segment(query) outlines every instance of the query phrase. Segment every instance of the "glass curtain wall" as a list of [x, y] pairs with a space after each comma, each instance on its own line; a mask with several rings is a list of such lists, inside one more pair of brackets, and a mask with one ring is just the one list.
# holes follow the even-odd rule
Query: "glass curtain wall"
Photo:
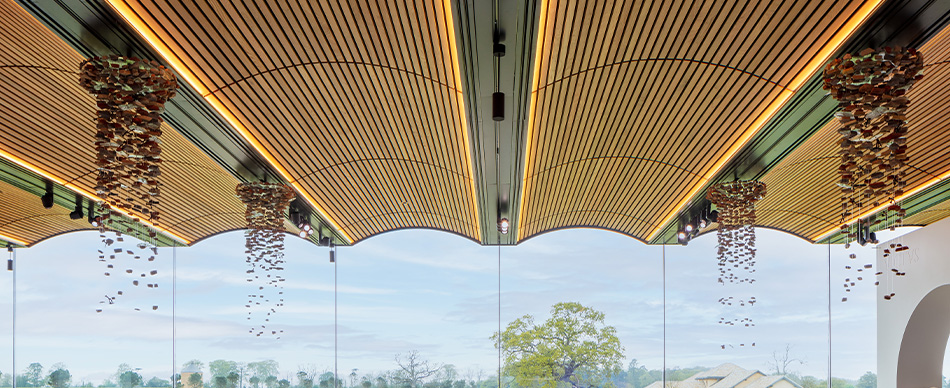
[[[171, 249], [161, 249], [153, 262], [147, 256], [126, 254], [126, 249], [138, 255], [142, 251], [132, 247], [142, 242], [127, 236], [106, 249], [97, 232], [77, 232], [56, 237], [28, 249], [18, 249], [16, 260], [17, 292], [16, 339], [16, 364], [19, 387], [101, 386], [106, 387], [137, 385], [169, 386], [172, 373], [172, 323], [171, 310], [172, 296]], [[3, 302], [9, 311], [9, 283], [12, 273], [4, 273]], [[9, 328], [13, 317], [5, 314], [0, 328]], [[115, 253], [115, 260], [108, 252], [101, 262], [99, 250]], [[4, 358], [9, 361], [9, 347], [4, 347]], [[8, 333], [1, 341], [9, 341]]]
[[[171, 386], [174, 379], [183, 388], [393, 388], [404, 385], [433, 388], [494, 388], [498, 383], [499, 358], [493, 335], [521, 318], [525, 328], [546, 324], [554, 308], [574, 320], [579, 306], [604, 314], [594, 327], [612, 327], [619, 354], [606, 358], [611, 374], [600, 367], [579, 371], [572, 377], [599, 386], [611, 381], [616, 387], [641, 388], [666, 377], [669, 382], [688, 378], [702, 370], [728, 364], [765, 375], [783, 375], [805, 387], [825, 386], [829, 372], [829, 298], [831, 323], [830, 364], [835, 386], [864, 387], [876, 371], [876, 286], [873, 246], [815, 245], [782, 232], [759, 228], [753, 283], [720, 284], [715, 232], [696, 237], [687, 245], [650, 246], [620, 234], [590, 228], [558, 231], [532, 238], [514, 247], [483, 247], [460, 237], [436, 231], [399, 231], [376, 236], [353, 247], [337, 248], [333, 264], [328, 250], [287, 234], [283, 270], [256, 273], [285, 278], [270, 299], [260, 298], [260, 281], [249, 281], [243, 232], [224, 233], [190, 247], [159, 248], [155, 262], [127, 257], [113, 259], [96, 232], [69, 233], [17, 252], [16, 370], [20, 387], [55, 386]], [[12, 385], [13, 271], [0, 275], [0, 387]], [[506, 364], [503, 387], [531, 385], [517, 378], [519, 365]], [[878, 233], [881, 242], [914, 229]], [[131, 279], [140, 272], [146, 276], [135, 286]], [[98, 260], [99, 250], [105, 250], [105, 262]]]

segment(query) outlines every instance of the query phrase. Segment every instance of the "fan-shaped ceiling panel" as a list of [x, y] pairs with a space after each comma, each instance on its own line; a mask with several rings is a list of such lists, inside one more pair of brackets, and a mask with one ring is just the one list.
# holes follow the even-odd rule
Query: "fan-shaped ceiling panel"
[[51, 209], [44, 208], [38, 196], [8, 183], [0, 181], [0, 201], [3, 205], [0, 209], [0, 241], [5, 241], [24, 246], [31, 246], [49, 237], [73, 231], [93, 229], [84, 217], [77, 220], [70, 219], [69, 215], [72, 210], [55, 203]]
[[[840, 137], [837, 132], [841, 125], [833, 119], [762, 178], [769, 188], [769, 195], [757, 204], [758, 224], [784, 230], [814, 241], [827, 236], [845, 221], [849, 223], [887, 205], [885, 197], [867, 199], [865, 208], [852, 210], [854, 216], [842, 221], [838, 187], [839, 145]], [[906, 114], [908, 127], [906, 181], [903, 198], [908, 198], [924, 189], [950, 178], [950, 154], [947, 147], [950, 142], [950, 91], [946, 86], [950, 81], [950, 29], [945, 28], [919, 49], [924, 58], [924, 78], [915, 84], [907, 95], [911, 102]], [[906, 224], [923, 225], [935, 221], [943, 212], [928, 212], [907, 218]]]
[[[71, 189], [93, 198], [96, 175], [94, 140], [95, 133], [96, 101], [79, 84], [79, 63], [84, 60], [76, 51], [11, 0], [2, 0], [0, 4], [0, 13], [5, 27], [0, 32], [0, 155]], [[238, 181], [168, 125], [164, 125], [162, 138], [163, 158], [161, 181], [162, 191], [158, 207], [162, 214], [160, 227], [185, 244], [221, 232], [245, 227], [244, 207], [233, 193]], [[7, 231], [0, 226], [0, 235]], [[25, 237], [33, 240], [40, 236]], [[50, 223], [60, 225], [58, 220]]]
[[354, 1], [275, 4], [271, 2], [223, 2], [117, 1], [109, 1], [218, 111], [314, 205], [351, 243], [390, 230], [414, 227], [440, 229], [480, 241], [468, 135], [463, 107], [450, 3], [437, 0], [421, 0], [399, 3]]
[[876, 6], [877, 2], [847, 1], [752, 2], [741, 4], [715, 1], [632, 2], [554, 1], [542, 2], [535, 81], [532, 98], [519, 238], [524, 239], [559, 227], [588, 226], [614, 230], [642, 240], [650, 240], [770, 118]]

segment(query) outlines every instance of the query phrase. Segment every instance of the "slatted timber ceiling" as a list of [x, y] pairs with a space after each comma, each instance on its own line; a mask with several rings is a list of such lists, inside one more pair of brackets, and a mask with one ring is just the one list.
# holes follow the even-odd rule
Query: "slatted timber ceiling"
[[770, 115], [802, 82], [807, 65], [827, 45], [833, 44], [852, 18], [858, 19], [874, 4], [861, 1], [811, 1], [779, 2], [755, 1], [739, 4], [719, 1], [613, 2], [552, 0], [542, 4], [535, 79], [532, 98], [521, 220], [518, 231], [520, 240], [554, 229], [582, 226], [610, 229], [646, 241], [698, 186], [706, 183], [721, 165]]
[[913, 225], [920, 226], [925, 226], [933, 223], [950, 216], [950, 201], [944, 201], [944, 202], [919, 212], [913, 215], [909, 216], [904, 220], [904, 224], [909, 226]]
[[78, 230], [93, 230], [85, 218], [75, 220], [69, 219], [69, 214], [72, 210], [56, 204], [50, 209], [45, 209], [37, 196], [0, 180], [0, 201], [3, 205], [0, 209], [0, 236], [17, 240], [15, 243], [30, 246], [49, 237]]
[[450, 5], [440, 0], [411, 0], [397, 3], [364, 1], [290, 2], [281, 6], [269, 1], [242, 2], [116, 1], [109, 2], [183, 75], [239, 131], [352, 242], [395, 229], [420, 227], [445, 230], [480, 242], [467, 128], [464, 119]]
[[[94, 194], [96, 172], [94, 143], [96, 102], [78, 83], [79, 64], [84, 59], [77, 52], [11, 0], [1, 0], [0, 16], [4, 21], [4, 28], [0, 30], [0, 150], [67, 185]], [[159, 206], [162, 216], [160, 226], [188, 243], [225, 231], [244, 228], [244, 207], [233, 193], [238, 181], [166, 124], [162, 136], [163, 158], [161, 181], [162, 189]], [[85, 220], [69, 222], [44, 216], [50, 226], [34, 229], [36, 234], [24, 235], [30, 241], [35, 241], [50, 233], [59, 233], [66, 227], [86, 228]], [[16, 202], [25, 206], [12, 209], [19, 214], [31, 214], [30, 203], [40, 203], [39, 197]], [[0, 234], [10, 233], [7, 228], [23, 229], [15, 225], [0, 226]]]
[[[837, 120], [832, 120], [761, 179], [768, 185], [769, 195], [757, 204], [758, 224], [784, 230], [813, 241], [842, 224], [837, 169], [840, 163], [837, 131], [840, 127]], [[919, 48], [924, 57], [924, 78], [915, 84], [908, 94], [911, 102], [907, 111], [908, 139], [908, 160], [905, 192], [910, 193], [915, 189], [946, 178], [950, 169], [950, 103], [950, 62], [950, 28], [945, 28]], [[904, 223], [916, 225], [925, 225], [945, 216], [946, 212], [928, 211], [908, 218]], [[855, 216], [873, 210], [869, 204], [866, 208], [854, 211]], [[886, 198], [874, 198], [866, 203], [886, 203]]]

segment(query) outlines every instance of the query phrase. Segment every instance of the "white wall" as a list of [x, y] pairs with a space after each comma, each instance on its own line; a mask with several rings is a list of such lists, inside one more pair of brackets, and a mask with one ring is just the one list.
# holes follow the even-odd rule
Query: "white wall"
[[[945, 287], [930, 296], [925, 307], [918, 310], [913, 329], [905, 333], [909, 320], [920, 302], [936, 288], [950, 283], [950, 224], [950, 217], [938, 222], [878, 245], [876, 271], [883, 271], [877, 291], [878, 371], [878, 383], [880, 388], [893, 388], [898, 386], [898, 364], [901, 364], [901, 388], [940, 386], [941, 374], [948, 333], [950, 329], [950, 287]], [[909, 250], [896, 254], [889, 247], [891, 243], [899, 243], [908, 246]], [[906, 276], [893, 276], [892, 267], [906, 273]], [[883, 257], [885, 247], [892, 252], [888, 258]], [[885, 300], [884, 295], [894, 293], [892, 300]], [[902, 343], [908, 346], [901, 350]]]

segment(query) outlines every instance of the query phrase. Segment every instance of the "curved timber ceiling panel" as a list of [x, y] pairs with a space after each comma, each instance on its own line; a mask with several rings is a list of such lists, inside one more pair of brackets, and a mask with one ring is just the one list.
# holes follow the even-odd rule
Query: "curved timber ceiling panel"
[[397, 3], [367, 1], [313, 2], [304, 5], [293, 1], [282, 7], [270, 2], [221, 1], [197, 4], [189, 1], [110, 1], [181, 73], [190, 74], [189, 81], [252, 144], [352, 242], [391, 230], [416, 227], [440, 229], [480, 241], [469, 147], [449, 4], [440, 0], [413, 0]]
[[[769, 193], [757, 206], [758, 224], [782, 229], [815, 241], [834, 231], [846, 220], [841, 220], [837, 169], [840, 163], [837, 129], [841, 128], [836, 119], [832, 120], [762, 178], [769, 188]], [[947, 179], [950, 172], [950, 152], [947, 147], [950, 142], [950, 90], [946, 87], [950, 82], [950, 28], [945, 28], [919, 49], [925, 58], [924, 78], [912, 87], [908, 95], [911, 102], [907, 111], [908, 141], [908, 161], [905, 191], [909, 196], [918, 189]], [[946, 203], [907, 218], [904, 224], [925, 225], [946, 216]], [[852, 212], [857, 216], [872, 210], [874, 206], [868, 205]], [[864, 201], [885, 203], [885, 197]]]
[[49, 237], [77, 230], [93, 230], [84, 218], [77, 220], [70, 219], [69, 215], [72, 210], [55, 203], [51, 209], [46, 209], [41, 205], [40, 197], [0, 180], [0, 201], [3, 205], [0, 209], [0, 240], [12, 239], [14, 243], [26, 246], [30, 246]]
[[744, 5], [721, 1], [613, 2], [551, 0], [542, 4], [536, 70], [532, 96], [519, 241], [558, 227], [586, 226], [610, 229], [647, 241], [716, 173], [718, 169], [810, 75], [809, 62], [831, 43], [850, 20], [873, 6], [861, 1], [750, 2]]
[[[79, 86], [79, 64], [84, 59], [77, 52], [11, 0], [1, 0], [0, 16], [4, 21], [4, 28], [0, 32], [0, 151], [30, 165], [47, 176], [74, 189], [94, 193], [96, 173], [94, 142], [96, 109], [95, 99]], [[233, 192], [239, 182], [168, 125], [164, 125], [162, 138], [163, 160], [161, 180], [162, 190], [159, 207], [162, 214], [160, 226], [187, 243], [221, 232], [245, 227], [244, 208]], [[61, 233], [60, 227], [89, 228], [85, 222], [68, 222], [45, 220], [56, 227], [52, 229], [38, 228], [37, 232]], [[4, 201], [4, 208], [19, 213], [21, 208], [8, 207]], [[8, 233], [4, 226], [0, 226], [0, 234]], [[38, 236], [30, 235], [23, 238], [42, 239]], [[33, 202], [39, 203], [39, 198], [34, 197]]]

